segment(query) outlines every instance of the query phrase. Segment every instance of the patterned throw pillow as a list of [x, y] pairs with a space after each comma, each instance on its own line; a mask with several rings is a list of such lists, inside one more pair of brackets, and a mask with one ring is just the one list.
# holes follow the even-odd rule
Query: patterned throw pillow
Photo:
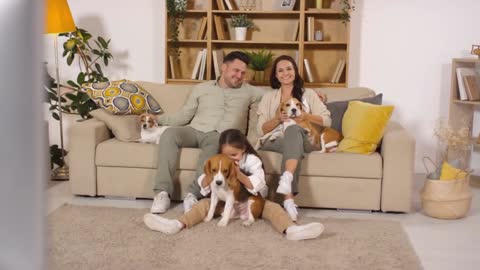
[[87, 83], [82, 85], [82, 90], [100, 107], [113, 114], [141, 114], [146, 112], [155, 114], [163, 112], [159, 104], [148, 92], [139, 85], [131, 81], [125, 80], [118, 80], [120, 81], [115, 81], [96, 83]]

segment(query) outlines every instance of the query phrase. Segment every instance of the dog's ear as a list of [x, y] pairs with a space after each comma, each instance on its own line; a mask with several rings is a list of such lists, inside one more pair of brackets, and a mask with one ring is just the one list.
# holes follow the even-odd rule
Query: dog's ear
[[205, 177], [203, 181], [206, 185], [206, 186], [210, 185], [210, 184], [213, 180], [213, 175], [211, 171], [211, 159], [207, 160], [204, 166], [204, 169]]
[[227, 183], [230, 189], [235, 190], [239, 189], [238, 188], [239, 183], [240, 184], [237, 178], [236, 168], [236, 164], [232, 161], [230, 161], [229, 164], [229, 172], [227, 180]]
[[138, 121], [140, 123], [144, 121], [145, 119], [145, 115], [143, 114], [139, 116]]
[[298, 102], [298, 106], [301, 111], [303, 111], [304, 110], [303, 105], [303, 103], [302, 102]]

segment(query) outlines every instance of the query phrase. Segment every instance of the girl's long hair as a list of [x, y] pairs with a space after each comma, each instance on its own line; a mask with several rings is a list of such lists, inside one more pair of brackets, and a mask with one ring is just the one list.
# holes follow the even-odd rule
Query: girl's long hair
[[245, 149], [245, 153], [248, 154], [252, 154], [258, 157], [262, 163], [262, 169], [263, 167], [263, 161], [254, 148], [247, 139], [246, 137], [240, 130], [236, 129], [229, 129], [224, 131], [220, 134], [219, 145], [218, 153], [221, 153], [222, 149], [222, 146], [227, 144], [235, 148], [241, 149]]
[[293, 84], [292, 96], [301, 102], [302, 100], [303, 95], [304, 91], [304, 81], [300, 75], [296, 64], [294, 59], [290, 56], [286, 55], [281, 55], [275, 59], [270, 77], [270, 86], [274, 89], [278, 89], [281, 87], [281, 83], [279, 81], [276, 76], [276, 72], [277, 66], [280, 61], [285, 60], [291, 62], [295, 72], [295, 78]]

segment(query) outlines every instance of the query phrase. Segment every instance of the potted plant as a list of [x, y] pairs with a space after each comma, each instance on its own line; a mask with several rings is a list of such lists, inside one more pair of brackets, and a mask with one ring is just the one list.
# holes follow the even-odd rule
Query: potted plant
[[246, 34], [248, 29], [254, 27], [252, 20], [248, 18], [246, 14], [240, 14], [238, 15], [233, 15], [231, 18], [231, 25], [235, 30], [235, 40], [246, 40]]
[[174, 60], [178, 60], [181, 52], [180, 50], [179, 35], [179, 28], [185, 17], [187, 8], [187, 0], [167, 0], [167, 11], [169, 20], [168, 24], [170, 35], [171, 41], [171, 45], [169, 49], [169, 55], [173, 56]]
[[267, 51], [265, 48], [258, 51], [245, 51], [245, 53], [249, 56], [250, 60], [249, 68], [250, 68], [255, 71], [254, 80], [255, 82], [259, 83], [263, 83], [265, 80], [265, 70], [270, 64], [273, 58], [274, 54], [270, 51]]

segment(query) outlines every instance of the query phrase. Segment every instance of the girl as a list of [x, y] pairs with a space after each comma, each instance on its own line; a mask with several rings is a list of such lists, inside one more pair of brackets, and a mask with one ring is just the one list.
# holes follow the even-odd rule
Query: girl
[[[311, 89], [303, 89], [304, 82], [300, 75], [296, 64], [292, 57], [285, 55], [280, 55], [274, 62], [270, 80], [271, 87], [277, 90], [268, 92], [263, 96], [258, 109], [258, 113], [259, 117], [257, 127], [257, 132], [263, 138], [268, 137], [271, 132], [279, 125], [284, 122], [289, 120], [286, 113], [280, 113], [278, 109], [280, 103], [288, 100], [293, 97], [302, 102], [307, 113], [301, 113], [301, 119], [294, 119], [299, 121], [305, 118], [318, 125], [323, 126], [330, 126], [331, 122], [330, 113], [315, 91]], [[285, 131], [283, 138], [279, 138], [273, 141], [267, 140], [262, 140], [263, 144], [258, 149], [282, 153], [282, 164], [281, 169], [283, 173], [280, 178], [277, 193], [284, 194], [284, 208], [290, 216], [293, 221], [297, 221], [297, 206], [294, 202], [293, 198], [298, 192], [298, 177], [300, 169], [300, 164], [304, 154], [312, 151], [312, 146], [309, 141], [305, 130], [296, 125], [291, 125]]]
[[[224, 154], [234, 161], [238, 165], [237, 170], [239, 180], [247, 189], [251, 193], [256, 195], [258, 193], [265, 197], [267, 188], [265, 181], [265, 175], [262, 161], [254, 149], [243, 134], [238, 130], [234, 129], [230, 129], [225, 131], [220, 135], [218, 152]], [[286, 212], [277, 204], [267, 200], [261, 216], [265, 219], [270, 221], [275, 229], [279, 232], [285, 234], [288, 240], [299, 240], [315, 238], [319, 236], [324, 230], [324, 226], [320, 223], [311, 223], [303, 225], [297, 225], [291, 220]], [[202, 222], [207, 215], [210, 204], [210, 199], [206, 198], [194, 205], [190, 211], [184, 214], [177, 219], [169, 219], [153, 214], [149, 213], [144, 216], [144, 222], [148, 228], [167, 234], [175, 234], [185, 228], [190, 228], [196, 224]], [[203, 180], [206, 175], [201, 175], [198, 179], [202, 194], [207, 195], [210, 191], [208, 185], [204, 185]], [[222, 212], [222, 207], [217, 206], [215, 213], [216, 217]], [[248, 172], [247, 175], [242, 172]]]

